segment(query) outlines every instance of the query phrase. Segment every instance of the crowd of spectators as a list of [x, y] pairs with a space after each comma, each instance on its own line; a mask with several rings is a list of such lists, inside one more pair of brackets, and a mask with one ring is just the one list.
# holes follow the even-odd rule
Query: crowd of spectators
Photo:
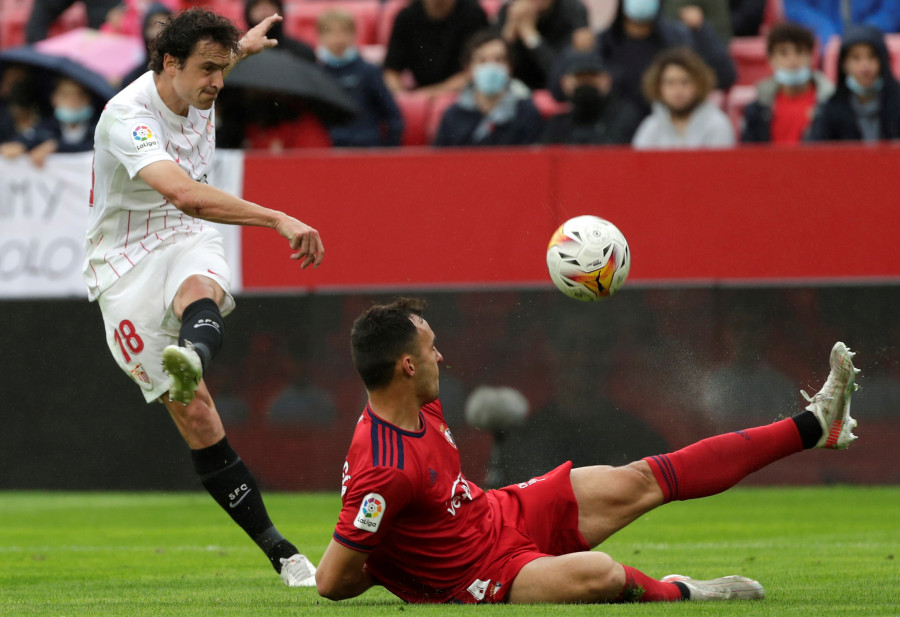
[[[319, 13], [314, 36], [303, 40], [289, 36], [283, 22], [269, 32], [283, 50], [338, 83], [357, 110], [354, 120], [337, 124], [302, 103], [287, 106], [269, 92], [223, 94], [219, 107], [220, 146], [275, 149], [307, 146], [390, 147], [403, 144], [408, 102], [417, 99], [443, 112], [426, 131], [433, 146], [506, 146], [536, 144], [630, 144], [636, 148], [728, 148], [738, 143], [785, 143], [842, 140], [872, 141], [900, 138], [900, 86], [894, 76], [885, 34], [900, 32], [900, 2], [885, 0], [795, 0], [783, 3], [783, 20], [765, 19], [768, 0], [620, 0], [602, 27], [593, 26], [591, 9], [580, 0], [510, 0], [493, 4], [485, 0], [411, 0], [394, 15], [381, 56], [360, 44], [355, 14], [338, 5]], [[80, 83], [63, 75], [43, 81], [22, 66], [0, 60], [0, 155], [10, 158], [27, 155], [39, 166], [50, 152], [90, 150], [99, 102]], [[89, 27], [143, 38], [145, 48], [174, 11], [187, 5], [182, 1], [100, 0], [86, 3]], [[756, 83], [756, 94], [738, 121], [722, 110], [739, 73], [728, 45], [733, 37], [763, 36], [771, 75]], [[35, 0], [25, 32], [28, 42], [40, 41], [72, 0]], [[244, 26], [251, 27], [272, 14], [290, 12], [281, 0], [246, 0], [240, 8]], [[143, 60], [116, 85], [123, 88], [147, 69]], [[823, 52], [833, 37], [840, 37], [839, 53]]]

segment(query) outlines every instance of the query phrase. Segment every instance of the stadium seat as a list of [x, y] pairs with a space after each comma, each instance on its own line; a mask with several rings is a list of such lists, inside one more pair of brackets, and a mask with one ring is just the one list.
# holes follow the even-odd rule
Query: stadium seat
[[501, 8], [505, 2], [504, 0], [479, 0], [480, 3], [490, 21], [495, 21], [499, 13]]
[[59, 35], [74, 29], [83, 27], [87, 27], [88, 21], [87, 12], [85, 4], [81, 2], [76, 2], [64, 11], [53, 23], [49, 29], [47, 38]]
[[25, 44], [25, 29], [30, 13], [30, 7], [21, 7], [15, 8], [5, 9], [0, 18], [0, 48], [7, 48], [19, 46]]
[[763, 19], [760, 30], [760, 35], [766, 35], [772, 26], [785, 20], [784, 5], [784, 0], [766, 0], [766, 3], [763, 15]]
[[429, 145], [433, 142], [439, 128], [443, 116], [446, 110], [456, 101], [457, 93], [445, 93], [434, 98], [432, 102], [426, 127], [426, 141]]
[[408, 4], [407, 0], [386, 0], [382, 6], [381, 12], [378, 18], [377, 33], [376, 37], [377, 43], [387, 46], [392, 32], [394, 21], [398, 13]]
[[379, 17], [382, 12], [381, 6], [377, 0], [355, 0], [339, 2], [326, 1], [295, 3], [285, 7], [285, 31], [288, 35], [302, 40], [313, 45], [318, 41], [317, 20], [322, 13], [335, 8], [346, 10], [354, 16], [356, 22], [357, 44], [362, 46], [378, 43], [378, 34]]
[[[838, 68], [837, 64], [840, 53], [841, 39], [837, 36], [833, 36], [828, 42], [825, 47], [822, 63], [822, 69], [826, 76], [834, 82], [837, 78]], [[900, 34], [886, 34], [885, 40], [891, 60], [893, 73], [896, 78], [900, 80]]]
[[734, 37], [729, 46], [729, 53], [735, 64], [737, 72], [737, 85], [751, 85], [771, 75], [771, 70], [766, 50], [766, 37]]
[[569, 109], [569, 104], [565, 102], [560, 102], [555, 99], [549, 90], [536, 90], [532, 92], [532, 98], [535, 105], [543, 118], [547, 118], [564, 112]]
[[404, 130], [402, 146], [420, 146], [427, 145], [426, 128], [432, 104], [431, 97], [416, 92], [404, 92], [393, 95], [404, 119]]
[[755, 86], [747, 85], [740, 85], [730, 88], [725, 105], [725, 110], [731, 121], [735, 131], [736, 137], [739, 141], [740, 139], [745, 108], [757, 99], [757, 91]]

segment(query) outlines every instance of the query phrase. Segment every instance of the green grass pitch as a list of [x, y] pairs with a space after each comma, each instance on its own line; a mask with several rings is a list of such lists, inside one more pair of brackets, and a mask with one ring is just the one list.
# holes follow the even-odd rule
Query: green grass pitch
[[[351, 615], [360, 617], [405, 614], [442, 615], [546, 615], [681, 616], [686, 615], [865, 616], [900, 616], [900, 487], [825, 487], [794, 489], [738, 489], [709, 499], [667, 505], [641, 519], [602, 546], [617, 559], [658, 577], [674, 572], [703, 578], [738, 573], [757, 578], [766, 586], [768, 598], [755, 602], [582, 606], [407, 606], [379, 587], [351, 601], [336, 603], [320, 599], [312, 589], [287, 589], [256, 548], [207, 496], [199, 494], [48, 493], [0, 492], [0, 616], [244, 616]], [[328, 543], [340, 501], [335, 494], [268, 494], [266, 503], [277, 526], [317, 561]]]

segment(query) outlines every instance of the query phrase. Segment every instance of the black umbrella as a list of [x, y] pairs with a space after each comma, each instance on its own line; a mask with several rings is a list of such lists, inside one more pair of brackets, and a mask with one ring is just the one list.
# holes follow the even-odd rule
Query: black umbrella
[[313, 63], [295, 56], [286, 51], [271, 49], [250, 57], [238, 63], [225, 80], [225, 93], [231, 88], [236, 88], [274, 95], [276, 99], [286, 98], [298, 100], [325, 122], [329, 124], [339, 124], [354, 119], [358, 111], [356, 104], [338, 82], [322, 71]]
[[99, 74], [65, 57], [45, 54], [38, 51], [31, 45], [0, 51], [0, 70], [6, 63], [14, 63], [32, 66], [53, 73], [70, 78], [78, 82], [91, 91], [101, 105], [105, 103], [116, 94], [116, 90]]

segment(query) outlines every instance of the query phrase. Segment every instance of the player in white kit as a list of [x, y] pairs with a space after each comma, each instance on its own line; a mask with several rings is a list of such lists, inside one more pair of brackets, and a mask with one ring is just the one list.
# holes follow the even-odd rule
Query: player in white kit
[[90, 217], [84, 271], [90, 299], [99, 301], [109, 346], [120, 367], [142, 388], [146, 400], [163, 402], [191, 450], [193, 465], [208, 493], [262, 549], [288, 586], [314, 586], [315, 567], [272, 525], [252, 474], [228, 443], [220, 417], [202, 378], [203, 372], [221, 345], [224, 331], [223, 317], [235, 307], [230, 290], [231, 271], [225, 259], [221, 235], [207, 221], [270, 227], [286, 238], [303, 268], [321, 263], [325, 249], [316, 230], [292, 217], [230, 195], [205, 183], [215, 150], [215, 100], [227, 74], [237, 61], [277, 44], [265, 34], [281, 17], [275, 14], [242, 36], [228, 19], [202, 9], [190, 9], [170, 20], [151, 45], [150, 70], [108, 102], [96, 129]]

